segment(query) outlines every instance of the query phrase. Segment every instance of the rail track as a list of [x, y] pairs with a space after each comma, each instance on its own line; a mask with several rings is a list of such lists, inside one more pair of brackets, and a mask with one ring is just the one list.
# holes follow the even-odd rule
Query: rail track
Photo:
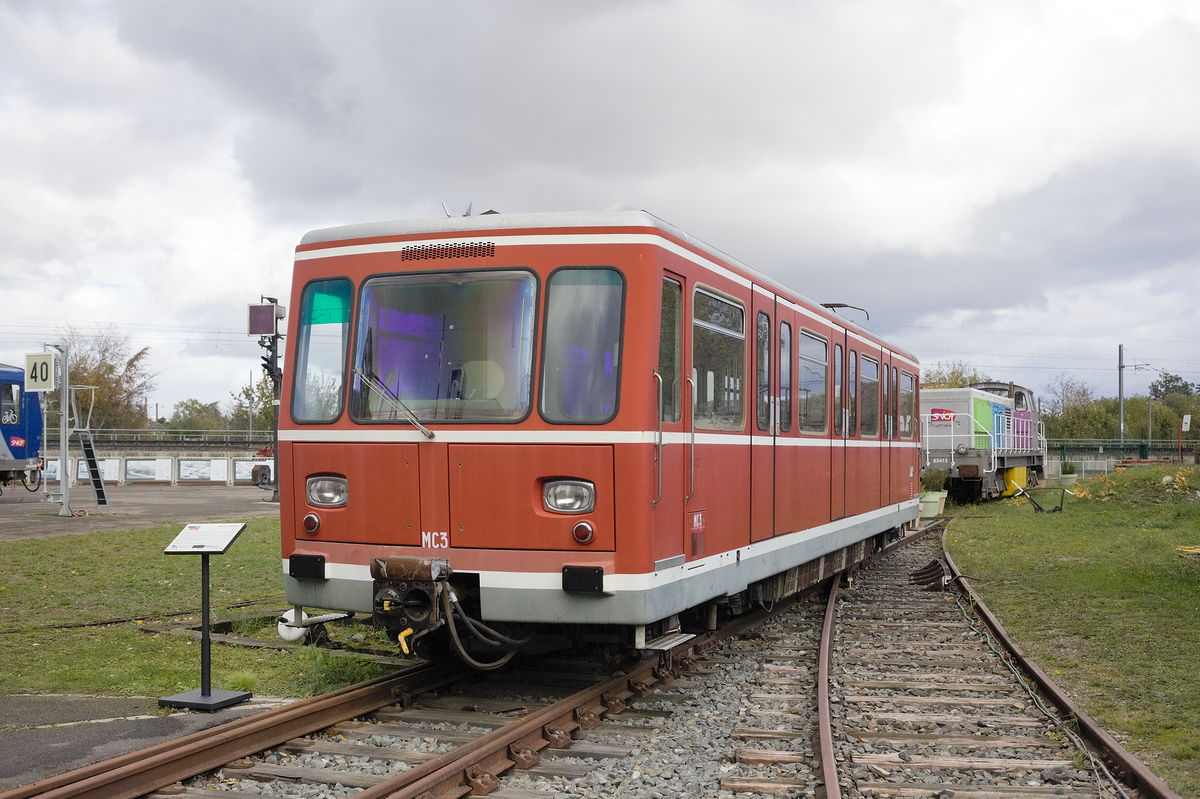
[[742, 616], [721, 631], [684, 642], [668, 655], [629, 663], [618, 676], [603, 675], [585, 661], [547, 660], [488, 675], [440, 665], [419, 667], [270, 711], [0, 795], [0, 799], [214, 795], [254, 795], [421, 799], [487, 794], [504, 799], [710, 796], [757, 793], [830, 799], [891, 796], [984, 799], [1176, 797], [1051, 687], [1041, 687], [1037, 667], [999, 646], [1003, 630], [972, 597], [933, 537], [913, 537], [843, 584], [839, 575], [829, 599], [808, 596]]

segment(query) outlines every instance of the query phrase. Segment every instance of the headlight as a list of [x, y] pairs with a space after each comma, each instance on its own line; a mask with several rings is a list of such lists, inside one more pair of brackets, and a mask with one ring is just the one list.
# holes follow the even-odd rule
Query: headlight
[[306, 486], [306, 497], [310, 505], [322, 507], [333, 507], [345, 505], [348, 499], [348, 487], [346, 479], [342, 477], [325, 476], [309, 477]]
[[595, 503], [595, 492], [594, 485], [588, 481], [570, 480], [560, 480], [546, 483], [543, 490], [544, 507], [549, 511], [563, 513], [587, 513], [593, 510]]

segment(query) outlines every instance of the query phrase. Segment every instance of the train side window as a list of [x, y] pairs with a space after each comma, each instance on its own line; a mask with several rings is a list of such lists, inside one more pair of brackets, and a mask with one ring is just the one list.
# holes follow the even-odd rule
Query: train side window
[[879, 363], [875, 360], [864, 355], [861, 359], [860, 374], [860, 431], [863, 436], [876, 437], [879, 433], [879, 403], [880, 397], [879, 374]]
[[899, 390], [898, 369], [893, 366], [891, 370], [891, 403], [889, 407], [890, 424], [891, 428], [890, 433], [891, 438], [897, 438], [899, 434], [898, 424]]
[[780, 326], [779, 365], [779, 415], [780, 431], [785, 432], [791, 431], [792, 419], [792, 361], [791, 326], [784, 321]]
[[858, 355], [855, 349], [849, 350], [848, 371], [848, 412], [847, 435], [854, 437], [858, 435]]
[[845, 423], [846, 415], [843, 408], [843, 385], [844, 363], [843, 348], [841, 344], [835, 344], [833, 359], [833, 390], [834, 434], [839, 437], [845, 435]]
[[756, 341], [756, 421], [759, 430], [766, 431], [770, 429], [771, 404], [770, 399], [770, 362], [771, 358], [770, 323], [770, 317], [764, 312], [760, 311], [757, 316]]
[[296, 422], [332, 422], [342, 414], [347, 345], [349, 337], [351, 306], [351, 282], [346, 279], [329, 279], [309, 283], [302, 292], [293, 381], [292, 416]]
[[693, 377], [696, 383], [693, 396], [695, 426], [706, 429], [739, 430], [744, 426], [743, 384], [745, 377], [745, 311], [741, 305], [705, 291], [696, 290], [693, 302]]
[[9, 425], [16, 425], [20, 423], [21, 411], [21, 398], [22, 392], [21, 385], [17, 383], [1, 383], [0, 388], [0, 424]]
[[893, 437], [892, 419], [890, 413], [889, 370], [887, 363], [884, 363], [882, 367], [882, 375], [880, 387], [881, 395], [881, 405], [883, 417], [882, 428], [882, 435], [884, 439], [889, 439]]
[[828, 390], [827, 384], [828, 370], [828, 342], [821, 338], [802, 329], [799, 341], [799, 383], [797, 400], [800, 431], [808, 433], [824, 433], [827, 428]]
[[682, 287], [680, 283], [668, 278], [663, 281], [660, 324], [660, 346], [658, 366], [658, 372], [662, 380], [662, 422], [678, 422], [680, 418], [680, 396], [682, 360]]
[[906, 372], [901, 372], [900, 381], [899, 417], [900, 434], [902, 438], [913, 438], [914, 432], [913, 420], [915, 411], [916, 389], [916, 382], [914, 376]]
[[548, 282], [540, 404], [541, 415], [548, 421], [558, 423], [603, 423], [616, 416], [620, 368], [624, 296], [624, 280], [620, 273], [609, 267], [566, 267], [553, 272]]

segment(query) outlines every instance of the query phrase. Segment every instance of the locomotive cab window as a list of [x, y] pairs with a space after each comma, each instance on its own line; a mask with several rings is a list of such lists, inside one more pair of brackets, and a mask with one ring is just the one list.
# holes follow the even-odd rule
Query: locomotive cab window
[[411, 416], [424, 422], [516, 421], [526, 416], [529, 411], [533, 337], [537, 285], [535, 276], [526, 270], [506, 270], [389, 275], [372, 278], [363, 285], [351, 384], [352, 415], [358, 421], [400, 423]]
[[331, 279], [309, 283], [303, 291], [296, 345], [292, 408], [292, 416], [295, 421], [315, 423], [335, 421], [342, 413], [344, 377], [351, 308], [351, 283], [345, 279]]
[[540, 412], [547, 421], [558, 423], [603, 423], [613, 418], [617, 412], [624, 292], [624, 280], [616, 270], [604, 267], [565, 267], [554, 272], [548, 280], [546, 317], [540, 398]]
[[702, 429], [739, 430], [744, 426], [743, 388], [745, 361], [745, 312], [743, 307], [714, 294], [697, 290], [693, 302], [693, 375], [694, 387], [692, 400], [695, 426]]

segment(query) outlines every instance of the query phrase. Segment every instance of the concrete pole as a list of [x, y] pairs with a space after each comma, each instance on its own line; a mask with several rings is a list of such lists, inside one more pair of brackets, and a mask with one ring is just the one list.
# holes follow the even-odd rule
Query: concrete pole
[[70, 481], [69, 454], [68, 440], [70, 432], [69, 427], [69, 397], [70, 393], [69, 380], [68, 350], [66, 346], [59, 347], [51, 345], [61, 353], [60, 362], [59, 387], [60, 391], [60, 455], [59, 474], [62, 500], [58, 516], [70, 517], [74, 515], [70, 509], [69, 498], [69, 485]]

